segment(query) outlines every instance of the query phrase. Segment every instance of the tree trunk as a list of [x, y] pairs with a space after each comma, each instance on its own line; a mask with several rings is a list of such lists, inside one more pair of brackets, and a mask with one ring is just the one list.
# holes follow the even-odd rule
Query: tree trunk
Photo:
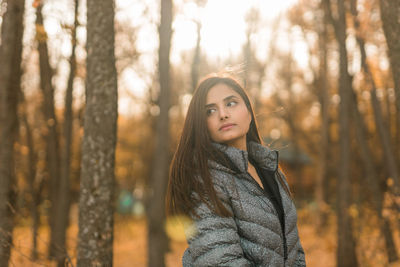
[[57, 119], [55, 114], [54, 99], [54, 89], [52, 83], [53, 70], [50, 65], [47, 43], [47, 35], [44, 29], [42, 11], [42, 4], [39, 4], [36, 11], [36, 37], [38, 44], [40, 71], [40, 85], [43, 95], [43, 108], [44, 118], [46, 122], [47, 132], [45, 135], [46, 141], [47, 163], [49, 172], [50, 180], [49, 196], [51, 204], [49, 214], [50, 235], [49, 254], [49, 258], [55, 257], [59, 244], [55, 243], [56, 231], [55, 233], [57, 200], [59, 187], [59, 165], [60, 161], [59, 156], [59, 148], [57, 128]]
[[383, 234], [385, 243], [387, 258], [388, 256], [388, 261], [389, 263], [393, 263], [397, 261], [398, 259], [397, 249], [395, 244], [393, 235], [394, 231], [393, 231], [388, 218], [383, 217], [382, 219], [381, 226], [381, 231]]
[[172, 0], [161, 0], [161, 19], [159, 27], [159, 63], [158, 67], [160, 90], [158, 101], [160, 112], [156, 122], [156, 131], [154, 140], [155, 146], [152, 163], [152, 169], [150, 177], [151, 194], [149, 195], [148, 208], [148, 267], [161, 267], [165, 266], [164, 260], [164, 256], [168, 246], [168, 241], [164, 230], [165, 214], [165, 196], [167, 184], [169, 164], [169, 119], [170, 97], [170, 65], [169, 60], [172, 31], [172, 9], [173, 7]]
[[[261, 94], [263, 87], [263, 80], [266, 74], [268, 73], [269, 69], [272, 65], [271, 63], [275, 60], [275, 58], [278, 54], [276, 50], [277, 41], [280, 27], [279, 27], [281, 20], [281, 16], [278, 16], [273, 22], [271, 27], [272, 29], [271, 35], [269, 43], [269, 48], [267, 56], [264, 62], [260, 64], [259, 68], [258, 83], [258, 92], [257, 92], [253, 107], [255, 112], [259, 117], [262, 112], [261, 110], [263, 105], [261, 99], [262, 99]], [[259, 125], [259, 129], [264, 129], [264, 119], [259, 119], [258, 121]]]
[[249, 29], [248, 29], [246, 33], [246, 42], [243, 49], [244, 61], [245, 65], [244, 66], [243, 81], [243, 85], [246, 90], [251, 94], [252, 99], [254, 99], [254, 96], [250, 93], [252, 93], [252, 85], [250, 79], [250, 74], [252, 70], [253, 60], [252, 50], [252, 46], [250, 38], [251, 33]]
[[101, 1], [93, 0], [87, 0], [87, 73], [86, 96], [86, 107], [84, 121], [84, 134], [82, 148], [81, 177], [79, 209], [79, 230], [77, 266], [113, 266], [113, 238], [114, 184], [115, 176], [114, 172], [118, 109], [117, 104], [117, 76], [115, 64], [114, 43], [114, 0]]
[[[24, 94], [21, 90], [20, 95], [20, 102], [23, 110], [20, 116], [21, 123], [25, 127], [26, 131], [26, 142], [28, 149], [28, 160], [27, 164], [28, 168], [28, 171], [26, 175], [26, 180], [28, 185], [28, 192], [30, 196], [30, 212], [32, 220], [32, 239], [31, 256], [33, 260], [36, 260], [38, 256], [37, 245], [37, 233], [39, 220], [38, 207], [40, 199], [37, 198], [37, 191], [35, 183], [35, 179], [37, 170], [36, 166], [37, 160], [37, 154], [34, 148], [34, 142], [31, 128], [28, 121], [26, 110], [26, 102], [24, 96]], [[38, 202], [35, 201], [38, 200]]]
[[352, 12], [355, 26], [356, 30], [356, 38], [359, 46], [361, 57], [361, 66], [364, 72], [366, 81], [370, 83], [372, 88], [370, 92], [371, 98], [371, 104], [372, 104], [375, 122], [378, 133], [382, 146], [384, 154], [384, 163], [390, 176], [394, 183], [394, 192], [398, 194], [400, 193], [400, 182], [398, 174], [398, 169], [396, 165], [396, 158], [391, 141], [391, 137], [387, 127], [385, 124], [382, 113], [382, 109], [376, 93], [376, 84], [368, 65], [364, 39], [359, 28], [359, 22], [357, 16], [357, 10], [356, 8], [357, 4], [356, 0], [352, 0]]
[[340, 98], [339, 115], [339, 148], [340, 158], [338, 166], [339, 172], [338, 183], [337, 206], [338, 232], [337, 266], [344, 267], [354, 267], [358, 265], [355, 249], [355, 240], [353, 234], [353, 230], [352, 219], [349, 213], [351, 202], [350, 196], [351, 192], [350, 175], [350, 125], [349, 116], [351, 109], [350, 104], [352, 88], [351, 79], [348, 70], [348, 66], [346, 44], [346, 13], [344, 0], [337, 0], [338, 20], [334, 19], [330, 5], [330, 1], [326, 0], [327, 4], [328, 15], [334, 27], [335, 35], [338, 43], [340, 60], [339, 71], [339, 94]]
[[195, 90], [198, 82], [199, 76], [200, 59], [201, 49], [201, 45], [200, 47], [201, 39], [201, 29], [202, 27], [201, 22], [197, 21], [196, 20], [197, 32], [197, 37], [195, 51], [191, 68], [191, 74], [192, 90], [192, 94]]
[[379, 226], [384, 238], [386, 247], [386, 251], [388, 258], [388, 262], [395, 262], [398, 258], [394, 241], [390, 227], [389, 221], [383, 217], [382, 213], [383, 203], [383, 194], [380, 188], [379, 181], [379, 177], [374, 164], [373, 160], [373, 154], [368, 144], [367, 139], [368, 134], [367, 131], [367, 127], [358, 108], [358, 103], [356, 94], [353, 90], [352, 95], [352, 112], [355, 122], [355, 128], [357, 137], [356, 139], [359, 145], [361, 158], [364, 166], [365, 170], [367, 185], [372, 196], [372, 200], [379, 219]]
[[[387, 126], [387, 128], [389, 132], [392, 137], [395, 136], [395, 129], [393, 129], [392, 124], [393, 126], [392, 119], [391, 102], [389, 90], [390, 86], [389, 87], [388, 82], [386, 78], [383, 86], [385, 94], [384, 96], [385, 114], [385, 119]], [[395, 139], [394, 138], [392, 142], [395, 143]]]
[[7, 9], [4, 15], [1, 30], [0, 63], [0, 122], [1, 126], [0, 137], [0, 234], [0, 266], [8, 266], [12, 243], [13, 219], [13, 213], [15, 198], [14, 146], [18, 130], [18, 119], [17, 114], [18, 96], [20, 91], [21, 69], [22, 45], [23, 28], [24, 0], [9, 0], [7, 3]]
[[[248, 26], [246, 34], [246, 42], [243, 49], [244, 58], [245, 66], [244, 65], [243, 83], [246, 89], [250, 95], [253, 103], [253, 107], [256, 114], [260, 113], [261, 101], [262, 97], [261, 97], [264, 75], [265, 77], [266, 66], [267, 64], [258, 60], [255, 55], [255, 50], [252, 44], [251, 35], [257, 32], [254, 26]], [[275, 41], [276, 30], [274, 30], [270, 41], [270, 51], [268, 59], [272, 58], [271, 52], [274, 50], [274, 46], [273, 42]], [[249, 19], [248, 24], [256, 24], [258, 20], [254, 20]], [[251, 13], [247, 15], [251, 18]], [[278, 19], [274, 22], [277, 23]]]
[[72, 50], [70, 58], [70, 70], [65, 97], [64, 120], [63, 125], [64, 123], [63, 131], [64, 141], [61, 162], [61, 169], [60, 184], [56, 211], [57, 213], [55, 227], [55, 242], [59, 248], [56, 255], [57, 263], [59, 267], [64, 267], [66, 259], [70, 260], [67, 253], [66, 244], [66, 234], [68, 226], [70, 203], [70, 169], [72, 138], [72, 130], [73, 114], [72, 110], [73, 92], [73, 82], [75, 77], [76, 67], [75, 51], [76, 45], [76, 29], [78, 25], [78, 8], [79, 4], [78, 0], [75, 0], [74, 19], [74, 24], [71, 36]]
[[318, 43], [319, 47], [319, 63], [320, 61], [317, 85], [317, 93], [321, 109], [321, 135], [319, 155], [319, 163], [317, 171], [317, 177], [315, 191], [315, 195], [318, 208], [318, 227], [321, 228], [325, 226], [327, 221], [327, 210], [328, 206], [327, 190], [325, 186], [327, 184], [328, 162], [329, 138], [329, 101], [328, 76], [328, 71], [327, 58], [328, 54], [327, 47], [328, 40], [327, 27], [328, 23], [325, 5], [325, 1], [321, 1], [321, 5], [320, 9], [323, 10], [322, 14], [323, 14], [320, 22], [321, 24]]
[[400, 44], [399, 40], [400, 36], [400, 29], [399, 25], [400, 21], [400, 0], [380, 0], [380, 5], [381, 17], [383, 29], [385, 35], [388, 48], [388, 54], [391, 66], [392, 74], [394, 83], [395, 95], [396, 117], [396, 146], [397, 156], [400, 160]]
[[28, 150], [29, 150], [28, 155], [28, 167], [27, 182], [29, 186], [29, 193], [31, 197], [30, 210], [33, 223], [32, 226], [32, 244], [31, 255], [33, 259], [37, 259], [38, 254], [37, 249], [37, 228], [36, 228], [39, 216], [38, 215], [37, 203], [35, 201], [35, 185], [36, 167], [37, 157], [34, 148], [34, 143], [31, 129], [27, 117], [25, 110], [23, 115], [22, 113], [22, 122], [26, 130], [26, 139]]
[[297, 198], [302, 199], [304, 196], [303, 192], [304, 192], [302, 180], [302, 167], [300, 163], [299, 154], [300, 156], [299, 147], [299, 141], [300, 131], [296, 119], [297, 107], [295, 101], [294, 93], [292, 89], [294, 72], [293, 63], [292, 48], [286, 58], [285, 63], [284, 82], [284, 86], [288, 93], [288, 102], [286, 106], [286, 122], [288, 127], [291, 144], [294, 153], [293, 162], [291, 166], [293, 170], [295, 179], [294, 192]]

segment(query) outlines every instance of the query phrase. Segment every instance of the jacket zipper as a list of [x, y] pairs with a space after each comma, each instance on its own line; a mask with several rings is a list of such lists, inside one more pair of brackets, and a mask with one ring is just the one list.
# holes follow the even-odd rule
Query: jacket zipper
[[[286, 261], [288, 257], [287, 247], [287, 243], [285, 231], [285, 218], [284, 219], [283, 227], [281, 227], [282, 236], [284, 252], [284, 265], [286, 265]], [[256, 184], [258, 187], [271, 203], [276, 213], [276, 216], [279, 216], [277, 211], [276, 211], [274, 206], [270, 198], [263, 189], [255, 180], [251, 175], [250, 173], [246, 171], [246, 172], [251, 178], [252, 182]], [[243, 161], [246, 162], [247, 160], [243, 153], [241, 153], [242, 155]], [[274, 174], [274, 180], [275, 178], [275, 172]], [[283, 201], [282, 203], [282, 209], [283, 207]], [[284, 215], [285, 214], [284, 212], [284, 208], [283, 211]], [[285, 217], [285, 215], [283, 216]], [[278, 186], [279, 188], [279, 185]], [[279, 218], [278, 219], [279, 221]]]
[[[283, 228], [283, 230], [281, 226], [281, 236], [283, 241], [284, 255], [284, 262], [286, 262], [288, 256], [287, 247], [287, 243], [285, 231], [285, 222], [284, 220]], [[263, 189], [255, 180], [248, 171], [247, 174], [251, 177], [252, 183], [253, 183], [261, 190], [263, 195], [271, 202], [272, 206], [274, 209], [277, 214], [277, 212], [273, 204], [272, 203], [270, 198]], [[278, 214], [275, 215], [278, 216]], [[283, 202], [282, 205], [283, 207]]]

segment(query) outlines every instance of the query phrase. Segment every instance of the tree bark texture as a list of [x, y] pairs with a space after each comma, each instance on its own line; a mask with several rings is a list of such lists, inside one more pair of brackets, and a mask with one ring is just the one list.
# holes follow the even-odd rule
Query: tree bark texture
[[66, 259], [69, 259], [66, 248], [66, 233], [68, 226], [70, 203], [70, 165], [71, 157], [72, 135], [72, 130], [73, 114], [72, 110], [73, 94], [73, 82], [75, 77], [76, 67], [75, 49], [76, 47], [76, 29], [78, 25], [78, 12], [79, 0], [74, 0], [74, 24], [71, 35], [72, 50], [70, 58], [70, 70], [65, 97], [65, 101], [63, 129], [64, 144], [63, 145], [61, 159], [61, 169], [60, 184], [56, 211], [57, 213], [55, 227], [55, 242], [60, 248], [57, 252], [56, 256], [58, 267], [64, 267]]
[[117, 76], [115, 64], [114, 43], [114, 0], [101, 1], [93, 0], [87, 0], [87, 69], [86, 102], [84, 121], [84, 134], [82, 148], [81, 175], [79, 210], [79, 229], [77, 266], [83, 267], [90, 266], [113, 266], [113, 222], [114, 184], [115, 176], [114, 172], [118, 109], [117, 108]]
[[158, 66], [160, 90], [158, 100], [160, 111], [156, 121], [155, 146], [152, 163], [152, 168], [150, 178], [151, 193], [147, 204], [148, 208], [148, 267], [165, 267], [164, 256], [167, 250], [168, 242], [164, 229], [165, 215], [165, 196], [167, 184], [169, 164], [169, 119], [170, 97], [170, 60], [169, 62], [172, 32], [172, 20], [173, 16], [172, 12], [173, 6], [172, 0], [161, 0], [161, 19], [159, 27], [159, 62]]
[[396, 116], [396, 137], [398, 157], [400, 158], [400, 40], [400, 0], [380, 0], [380, 5], [381, 17], [383, 29], [385, 35], [388, 48], [388, 54], [391, 66], [394, 84], [395, 94]]
[[7, 0], [7, 9], [4, 15], [1, 29], [0, 64], [0, 122], [1, 126], [0, 139], [0, 266], [8, 266], [12, 242], [13, 220], [13, 213], [15, 198], [15, 190], [14, 153], [14, 146], [18, 130], [18, 121], [17, 112], [18, 98], [20, 90], [21, 70], [22, 44], [23, 28], [24, 0]]
[[49, 214], [50, 235], [49, 256], [51, 258], [55, 256], [56, 252], [59, 248], [59, 244], [56, 244], [55, 236], [56, 236], [55, 228], [56, 222], [56, 213], [59, 184], [60, 171], [59, 167], [60, 163], [58, 134], [57, 129], [57, 119], [55, 114], [54, 99], [54, 88], [52, 84], [53, 71], [50, 65], [47, 43], [47, 35], [44, 28], [42, 10], [42, 3], [37, 7], [36, 14], [36, 38], [38, 42], [39, 61], [40, 71], [40, 85], [43, 96], [43, 113], [47, 128], [47, 131], [45, 135], [46, 143], [46, 159], [50, 182], [49, 197], [51, 204]]
[[339, 94], [340, 98], [339, 111], [339, 147], [340, 159], [338, 163], [339, 174], [338, 181], [337, 206], [338, 232], [337, 266], [344, 267], [354, 267], [358, 265], [355, 249], [355, 240], [353, 234], [352, 218], [349, 213], [349, 209], [351, 204], [350, 169], [350, 121], [351, 107], [350, 105], [352, 88], [351, 79], [348, 70], [348, 64], [346, 44], [346, 12], [344, 0], [336, 0], [337, 5], [338, 17], [336, 20], [333, 16], [329, 0], [326, 0], [328, 15], [333, 26], [339, 49]]

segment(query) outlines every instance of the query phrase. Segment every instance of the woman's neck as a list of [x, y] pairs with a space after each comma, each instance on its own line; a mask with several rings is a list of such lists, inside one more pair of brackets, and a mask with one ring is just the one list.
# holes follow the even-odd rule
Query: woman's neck
[[232, 142], [226, 143], [227, 146], [234, 147], [241, 150], [246, 151], [247, 151], [247, 143], [246, 138], [242, 138], [238, 140], [234, 140], [230, 141]]

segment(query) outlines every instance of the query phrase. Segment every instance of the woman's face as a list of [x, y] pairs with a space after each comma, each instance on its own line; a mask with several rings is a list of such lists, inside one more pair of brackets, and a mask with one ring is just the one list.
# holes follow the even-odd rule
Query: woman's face
[[251, 115], [243, 99], [237, 92], [223, 82], [212, 87], [207, 94], [205, 110], [206, 108], [206, 118], [208, 131], [211, 137], [214, 142], [221, 143], [238, 148], [243, 150], [247, 150], [246, 143], [246, 135], [249, 129], [251, 119]]

